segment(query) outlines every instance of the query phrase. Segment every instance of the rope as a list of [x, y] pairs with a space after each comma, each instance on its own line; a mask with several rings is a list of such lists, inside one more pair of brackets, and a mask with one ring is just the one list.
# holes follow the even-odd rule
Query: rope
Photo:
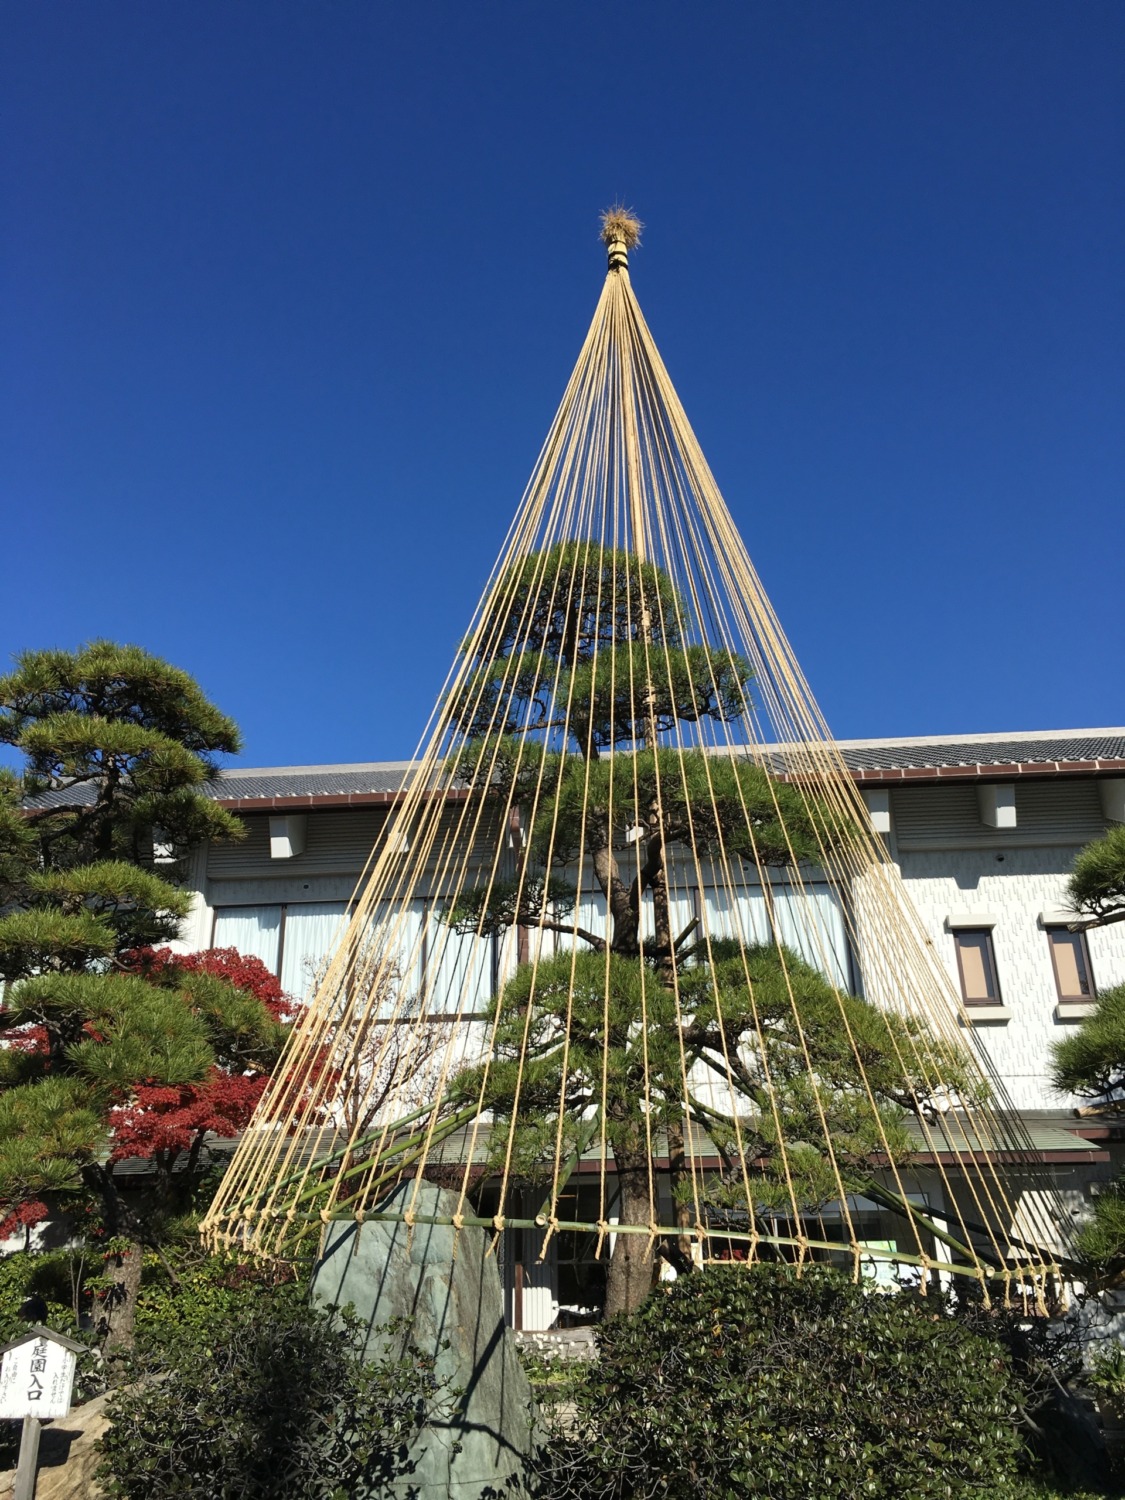
[[[768, 1244], [798, 1265], [836, 1256], [857, 1280], [870, 1259], [916, 1267], [920, 1287], [958, 1273], [1040, 1309], [1061, 1295], [1056, 1253], [1062, 1205], [996, 1072], [813, 698], [703, 455], [632, 291], [624, 245], [616, 245], [594, 317], [512, 523], [320, 979], [202, 1225], [206, 1241], [264, 1255], [284, 1253], [311, 1224], [385, 1219], [487, 1229], [493, 1254], [508, 1230], [540, 1230], [539, 1259], [562, 1231], [595, 1235], [595, 1256], [642, 1233], [648, 1259], [660, 1235], [676, 1235], [702, 1261], [740, 1246], [750, 1261]], [[902, 1082], [894, 1098], [872, 1074], [854, 997], [821, 904], [830, 891], [868, 1003], [886, 1015], [878, 1066]], [[611, 1223], [619, 1154], [629, 1138], [644, 1159], [648, 1210]], [[881, 1211], [899, 1210], [908, 1249], [866, 1245], [859, 1203], [867, 1182]], [[745, 773], [757, 767], [785, 857], [760, 829]], [[637, 965], [637, 1012], [627, 1023], [614, 985], [619, 963]], [[682, 1141], [681, 1200], [667, 1213], [662, 1160]], [[428, 1218], [421, 1189], [429, 1178], [453, 1183], [452, 1212]], [[925, 1161], [904, 1150], [896, 1109], [915, 1118]], [[636, 912], [635, 946], [620, 951], [620, 889]], [[561, 1197], [588, 1180], [591, 1211], [560, 1216]], [[826, 1005], [808, 1013], [806, 964], [824, 975]], [[731, 942], [741, 980], [725, 994], [717, 974]], [[512, 1213], [532, 1183], [546, 1196], [533, 1219]], [[484, 962], [494, 970], [495, 998], [481, 1006]], [[719, 1188], [713, 1135], [730, 1170]], [[867, 1161], [854, 1161], [853, 1137], [871, 1142]], [[931, 1200], [946, 1229], [917, 1209]], [[696, 1015], [714, 1013], [702, 1040]], [[523, 1000], [508, 986], [520, 967]], [[626, 805], [638, 834], [626, 840]]]

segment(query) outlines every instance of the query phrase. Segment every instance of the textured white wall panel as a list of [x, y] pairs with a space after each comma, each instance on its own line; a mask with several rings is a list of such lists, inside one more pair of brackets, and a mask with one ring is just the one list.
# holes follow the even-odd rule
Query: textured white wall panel
[[[992, 932], [1002, 1002], [1012, 1015], [1007, 1023], [979, 1027], [978, 1033], [1019, 1108], [1058, 1109], [1076, 1102], [1054, 1092], [1049, 1083], [1050, 1044], [1069, 1034], [1074, 1022], [1060, 1022], [1056, 1014], [1058, 999], [1046, 934], [1039, 922], [1039, 914], [1065, 905], [1064, 888], [1079, 845], [993, 849], [900, 851], [900, 863], [906, 888], [958, 987], [954, 939], [944, 923], [952, 911], [961, 916], [977, 910], [995, 920]], [[1125, 925], [1090, 932], [1088, 940], [1095, 984], [1101, 989], [1125, 981]]]

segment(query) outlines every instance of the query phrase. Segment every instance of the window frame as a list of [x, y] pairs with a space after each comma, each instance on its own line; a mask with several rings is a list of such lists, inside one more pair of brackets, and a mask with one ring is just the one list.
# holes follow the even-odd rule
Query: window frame
[[[1097, 1001], [1097, 990], [1085, 932], [1071, 932], [1064, 923], [1050, 923], [1043, 926], [1047, 939], [1058, 1004], [1069, 1006], [1094, 1006]], [[1064, 993], [1055, 952], [1055, 936], [1061, 936], [1071, 943], [1076, 940], [1089, 988], [1089, 994], [1068, 995]]]
[[[987, 926], [969, 927], [958, 926], [953, 933], [955, 951], [962, 1002], [967, 1009], [980, 1010], [1003, 1007], [1003, 1001], [993, 939], [992, 928]], [[970, 938], [984, 938], [984, 952], [989, 976], [992, 984], [993, 994], [987, 998], [969, 998], [962, 959], [962, 940]]]

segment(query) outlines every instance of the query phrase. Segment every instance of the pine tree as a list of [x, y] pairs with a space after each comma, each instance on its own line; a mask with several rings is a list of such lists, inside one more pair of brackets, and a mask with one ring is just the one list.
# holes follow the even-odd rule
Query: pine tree
[[[0, 972], [6, 1045], [0, 1052], [0, 1211], [8, 1228], [43, 1216], [45, 1195], [94, 1199], [113, 1246], [115, 1283], [107, 1302], [108, 1343], [129, 1340], [143, 1244], [154, 1244], [173, 1200], [174, 1135], [163, 1132], [163, 1152], [153, 1144], [173, 1094], [182, 1106], [222, 1103], [223, 1088], [246, 1091], [245, 1078], [265, 1075], [276, 1062], [284, 1033], [279, 1014], [246, 988], [201, 965], [143, 959], [153, 946], [175, 939], [191, 898], [180, 886], [187, 852], [201, 840], [239, 837], [240, 822], [201, 791], [216, 769], [215, 755], [238, 750], [238, 730], [208, 701], [190, 676], [139, 649], [100, 641], [76, 651], [25, 652], [0, 684], [0, 741], [23, 752], [24, 774], [0, 778]], [[123, 1154], [151, 1154], [157, 1167], [157, 1191], [123, 1198], [115, 1169]], [[208, 1111], [196, 1109], [193, 1141], [201, 1141]]]
[[[1125, 1107], [1125, 983], [1101, 991], [1092, 1010], [1075, 1032], [1053, 1046], [1052, 1082], [1059, 1092], [1077, 1094], [1089, 1100], [1088, 1111], [1095, 1114], [1119, 1115]], [[1075, 860], [1066, 890], [1075, 914], [1074, 927], [1080, 930], [1110, 925], [1125, 920], [1125, 826], [1116, 825], [1104, 837], [1085, 846]], [[1119, 1177], [1110, 1189], [1094, 1199], [1092, 1216], [1079, 1232], [1078, 1250], [1090, 1263], [1090, 1275], [1104, 1281], [1119, 1282], [1125, 1274], [1125, 1178]]]
[[1105, 837], [1086, 845], [1076, 858], [1068, 884], [1067, 893], [1083, 928], [1106, 926], [1125, 920], [1125, 825], [1119, 824], [1109, 830]]
[[[815, 970], [777, 942], [751, 949], [700, 940], [696, 921], [672, 930], [668, 855], [678, 847], [762, 868], [820, 864], [847, 831], [838, 815], [756, 763], [663, 745], [660, 737], [684, 722], [738, 720], [744, 715], [752, 676], [749, 664], [734, 652], [682, 640], [673, 582], [662, 570], [627, 553], [567, 543], [521, 560], [491, 594], [498, 603], [479, 631], [480, 660], [448, 707], [463, 741], [456, 769], [476, 795], [535, 810], [513, 879], [465, 893], [444, 915], [463, 935], [535, 929], [569, 934], [590, 951], [521, 967], [492, 1005], [499, 1014], [491, 1067], [465, 1071], [455, 1082], [450, 1104], [463, 1109], [480, 1097], [493, 1116], [492, 1155], [511, 1159], [529, 1179], [555, 1156], [560, 1098], [571, 1161], [603, 1137], [614, 1159], [621, 1224], [648, 1224], [657, 1153], [667, 1148], [682, 1228], [689, 1227], [684, 1139], [692, 1125], [708, 1133], [725, 1163], [724, 1173], [707, 1185], [711, 1203], [722, 1204], [725, 1184], [743, 1204], [744, 1163], [753, 1162], [753, 1196], [763, 1213], [798, 1201], [814, 1207], [838, 1195], [837, 1169], [851, 1188], [869, 1187], [876, 1155], [903, 1161], [911, 1148], [903, 1117], [929, 1108], [931, 1090], [903, 1067], [921, 1042], [943, 1059], [946, 1086], [968, 1086], [960, 1061], [921, 1028], [838, 992]], [[637, 1307], [651, 1286], [650, 1246], [643, 1235], [618, 1233], [607, 1276], [607, 1315]], [[561, 873], [581, 857], [587, 860], [607, 904], [607, 933], [588, 931], [573, 919], [579, 895]], [[725, 1114], [683, 1083], [694, 1067], [735, 1088], [741, 1105]], [[644, 940], [641, 915], [652, 903], [652, 935]], [[636, 845], [628, 870], [620, 861], [629, 836]], [[866, 1080], [859, 1074], [853, 1041], [863, 1050]], [[633, 753], [617, 765], [611, 752], [623, 745]], [[781, 1134], [792, 1146], [782, 1171]]]

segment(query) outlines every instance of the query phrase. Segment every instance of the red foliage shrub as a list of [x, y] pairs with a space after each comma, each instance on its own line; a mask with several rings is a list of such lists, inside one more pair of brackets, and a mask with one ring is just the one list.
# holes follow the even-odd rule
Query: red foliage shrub
[[0, 1222], [0, 1240], [7, 1239], [22, 1229], [26, 1229], [40, 1222], [48, 1216], [49, 1210], [47, 1205], [39, 1200], [28, 1200], [9, 1210], [6, 1215]]
[[[48, 1034], [45, 1027], [38, 1025], [26, 1025], [5, 1030], [0, 1028], [0, 1042], [14, 1051], [36, 1054], [45, 1054], [49, 1048]], [[0, 1027], [5, 1013], [0, 1008]]]
[[[245, 1128], [269, 1079], [262, 1074], [230, 1074], [215, 1067], [206, 1083], [175, 1086], [141, 1085], [130, 1103], [109, 1110], [109, 1121], [113, 1135], [111, 1163], [130, 1157], [163, 1158], [168, 1165], [209, 1133], [228, 1138]], [[140, 948], [123, 955], [122, 968], [150, 979], [200, 972], [219, 978], [256, 997], [279, 1023], [291, 1024], [299, 1008], [283, 990], [276, 976], [255, 956], [244, 956], [231, 947], [181, 955], [168, 948]]]
[[268, 1080], [264, 1075], [228, 1075], [216, 1067], [206, 1083], [175, 1086], [143, 1085], [137, 1088], [134, 1102], [110, 1110], [109, 1119], [114, 1142], [110, 1160], [116, 1162], [129, 1157], [149, 1157], [169, 1153], [173, 1159], [190, 1148], [204, 1133], [211, 1132], [221, 1137], [231, 1137], [246, 1127]]
[[166, 947], [160, 949], [138, 948], [122, 956], [121, 963], [126, 970], [147, 977], [154, 977], [170, 969], [187, 973], [204, 972], [225, 980], [259, 999], [279, 1022], [289, 1024], [300, 1010], [298, 1004], [284, 992], [277, 977], [256, 956], [243, 956], [235, 948], [211, 949], [189, 954], [177, 954]]

